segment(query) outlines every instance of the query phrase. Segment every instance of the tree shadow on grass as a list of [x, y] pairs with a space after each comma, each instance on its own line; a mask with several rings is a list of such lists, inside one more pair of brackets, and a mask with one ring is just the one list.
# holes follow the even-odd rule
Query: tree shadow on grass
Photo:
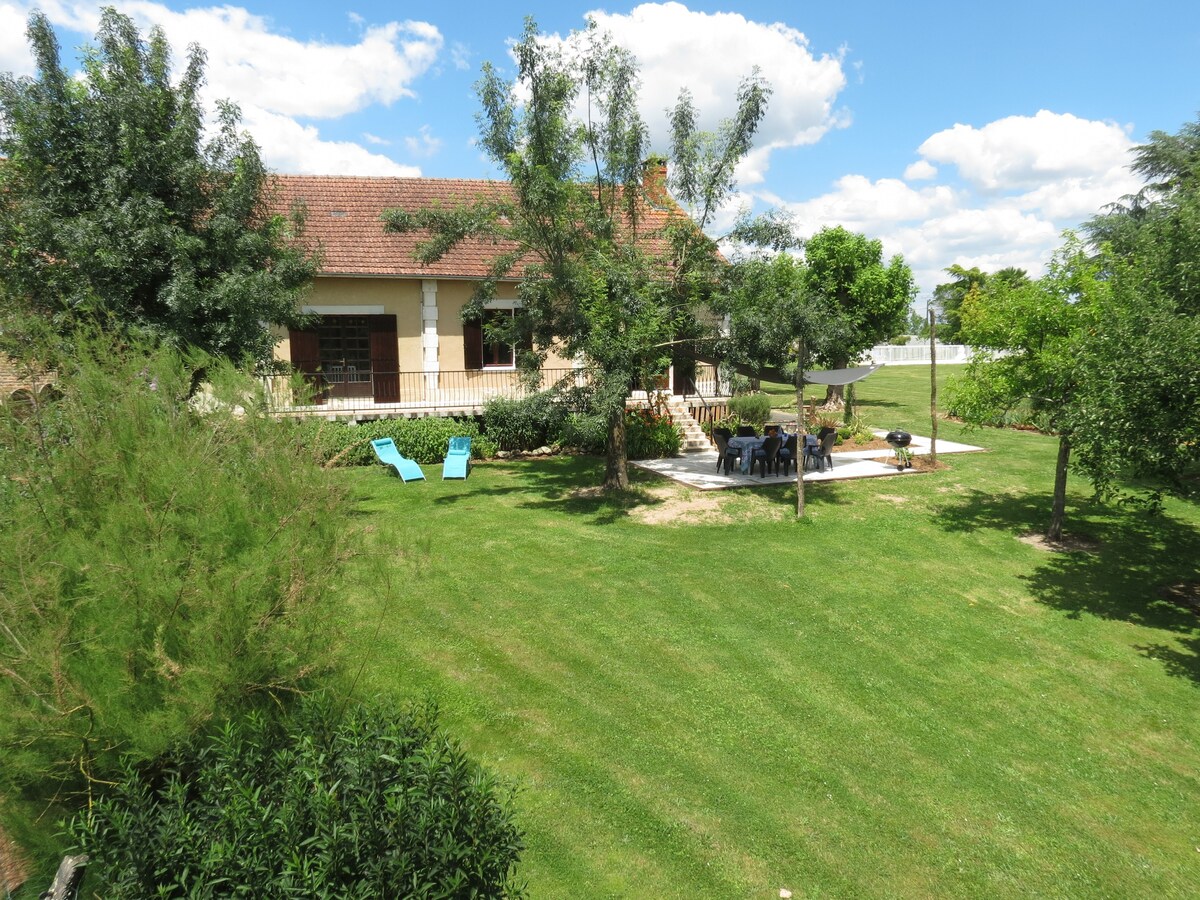
[[[518, 494], [526, 498], [519, 506], [531, 509], [551, 509], [582, 517], [590, 517], [592, 523], [600, 525], [611, 524], [627, 517], [637, 508], [656, 505], [663, 502], [645, 492], [650, 483], [657, 480], [632, 467], [629, 471], [631, 491], [619, 493], [607, 493], [599, 489], [603, 480], [604, 460], [598, 457], [565, 455], [538, 459], [491, 461], [484, 464], [488, 468], [489, 483], [482, 485], [478, 479], [473, 483], [468, 479], [469, 490], [435, 497], [435, 504], [454, 504], [483, 498]], [[499, 480], [510, 475], [512, 480]]]
[[[1045, 561], [1023, 578], [1035, 600], [1075, 618], [1085, 614], [1169, 632], [1176, 640], [1135, 647], [1147, 658], [1160, 661], [1170, 675], [1187, 678], [1200, 687], [1200, 615], [1192, 608], [1165, 595], [1163, 589], [1170, 585], [1193, 583], [1200, 579], [1200, 530], [1194, 524], [1166, 515], [1084, 501], [1067, 506], [1067, 535], [1095, 542], [1095, 550], [1048, 551]], [[986, 528], [1010, 533], [1015, 537], [1044, 532], [1049, 517], [1050, 497], [1038, 494], [996, 495], [974, 490], [938, 511], [933, 520], [949, 531], [966, 531]]]

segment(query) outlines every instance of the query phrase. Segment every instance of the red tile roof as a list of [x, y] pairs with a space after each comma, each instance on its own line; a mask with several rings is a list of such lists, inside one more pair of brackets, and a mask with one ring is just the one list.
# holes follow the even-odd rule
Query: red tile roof
[[[413, 211], [437, 205], [450, 207], [492, 197], [513, 195], [509, 182], [457, 179], [277, 175], [272, 178], [276, 192], [270, 206], [282, 213], [301, 201], [306, 210], [304, 243], [322, 252], [322, 275], [364, 275], [433, 278], [485, 278], [494, 255], [511, 249], [511, 243], [474, 238], [461, 243], [437, 262], [424, 266], [413, 257], [415, 246], [428, 235], [418, 232], [403, 234], [385, 234], [381, 217], [386, 209], [397, 208]], [[662, 208], [645, 202], [640, 229], [651, 236], [651, 247], [666, 245], [653, 237], [672, 217], [685, 215], [672, 200]]]

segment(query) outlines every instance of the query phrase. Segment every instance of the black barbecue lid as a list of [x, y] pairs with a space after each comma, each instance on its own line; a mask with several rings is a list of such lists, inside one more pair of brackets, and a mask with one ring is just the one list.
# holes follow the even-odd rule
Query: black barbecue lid
[[911, 443], [912, 438], [910, 433], [900, 430], [892, 430], [885, 436], [885, 440], [890, 444], [901, 446], [906, 446]]

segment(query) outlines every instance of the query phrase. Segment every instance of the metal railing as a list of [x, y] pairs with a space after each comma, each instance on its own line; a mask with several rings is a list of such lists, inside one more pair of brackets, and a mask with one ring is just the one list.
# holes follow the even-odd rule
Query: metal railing
[[572, 369], [544, 369], [532, 376], [512, 370], [481, 369], [426, 372], [378, 371], [371, 370], [316, 372], [263, 376], [263, 384], [268, 407], [272, 412], [303, 414], [308, 413], [373, 412], [424, 414], [443, 412], [479, 412], [487, 401], [496, 398], [519, 399], [565, 381], [583, 386], [587, 381], [586, 373]]

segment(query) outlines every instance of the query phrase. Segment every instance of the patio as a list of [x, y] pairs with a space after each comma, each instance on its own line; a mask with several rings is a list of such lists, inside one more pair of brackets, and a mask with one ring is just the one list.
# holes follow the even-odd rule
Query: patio
[[[631, 465], [659, 474], [700, 490], [716, 490], [743, 487], [762, 487], [794, 482], [794, 476], [769, 475], [765, 477], [733, 471], [727, 476], [717, 466], [718, 456], [715, 449], [666, 459], [629, 461]], [[831, 454], [833, 467], [824, 471], [806, 471], [803, 479], [807, 483], [865, 478], [919, 474], [913, 469], [898, 470], [894, 464], [888, 465], [874, 461], [891, 453], [885, 448], [844, 452], [835, 451]], [[984, 448], [938, 439], [937, 454], [972, 452], [983, 452]], [[930, 447], [930, 438], [914, 435], [909, 449], [914, 456], [928, 455]], [[877, 431], [877, 435], [881, 437], [887, 432]]]

